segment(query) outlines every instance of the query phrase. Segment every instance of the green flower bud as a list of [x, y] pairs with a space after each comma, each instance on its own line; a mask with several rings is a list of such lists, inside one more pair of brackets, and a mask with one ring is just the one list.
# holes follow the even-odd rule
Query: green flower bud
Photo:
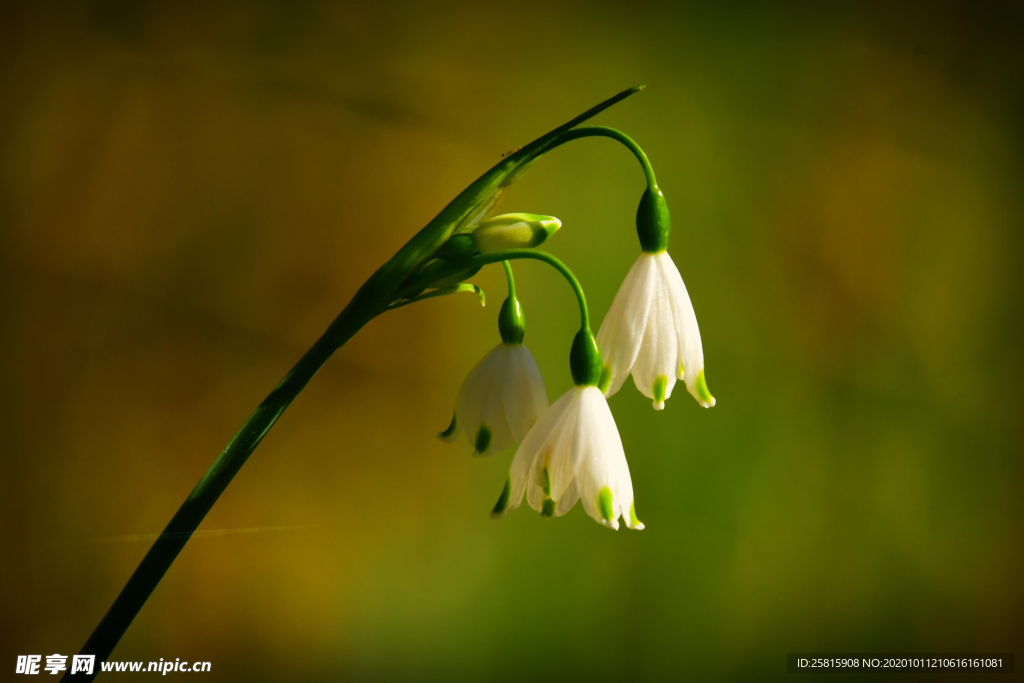
[[448, 261], [457, 261], [467, 257], [476, 251], [471, 236], [463, 233], [454, 235], [445, 242], [435, 255], [439, 258]]
[[561, 227], [561, 221], [554, 217], [523, 213], [512, 213], [496, 216], [480, 223], [472, 233], [473, 245], [482, 253], [486, 253], [518, 248], [530, 248], [538, 246]]
[[646, 253], [655, 254], [665, 251], [668, 245], [670, 230], [670, 216], [665, 198], [660, 189], [656, 186], [646, 188], [640, 201], [636, 216], [636, 223], [637, 231], [642, 250]]

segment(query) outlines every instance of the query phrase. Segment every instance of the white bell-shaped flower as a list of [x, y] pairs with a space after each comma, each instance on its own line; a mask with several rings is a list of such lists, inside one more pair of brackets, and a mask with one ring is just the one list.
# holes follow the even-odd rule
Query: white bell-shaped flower
[[715, 406], [716, 400], [709, 392], [704, 375], [704, 361], [699, 328], [689, 296], [678, 269], [666, 250], [658, 253], [642, 253], [631, 268], [619, 290], [597, 335], [598, 344], [611, 377], [604, 394], [609, 397], [619, 390], [628, 375], [632, 374], [636, 385], [640, 392], [653, 400], [655, 410], [663, 409], [665, 400], [670, 397], [677, 379], [684, 381], [688, 390], [703, 407]]
[[459, 392], [451, 425], [438, 436], [448, 442], [454, 441], [460, 432], [464, 432], [474, 448], [474, 455], [481, 456], [500, 451], [513, 441], [522, 442], [531, 428], [548, 407], [546, 388], [539, 369], [530, 352], [520, 343], [500, 343], [480, 360], [467, 376]]
[[643, 529], [644, 525], [636, 518], [631, 480], [621, 440], [606, 399], [596, 386], [575, 386], [556, 401], [534, 426], [516, 452], [505, 487], [492, 513], [495, 518], [519, 506], [525, 493], [531, 507], [547, 516], [561, 516], [570, 510], [581, 499], [584, 509], [595, 521], [617, 530], [619, 516], [630, 529]]

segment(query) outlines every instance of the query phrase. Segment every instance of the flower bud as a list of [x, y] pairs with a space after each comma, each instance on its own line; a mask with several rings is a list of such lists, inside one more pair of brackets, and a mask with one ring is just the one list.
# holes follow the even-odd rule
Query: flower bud
[[508, 249], [537, 247], [561, 227], [561, 221], [554, 217], [523, 213], [512, 213], [496, 216], [480, 223], [473, 231], [472, 238], [475, 247], [482, 253], [496, 252]]
[[456, 234], [449, 238], [441, 247], [435, 255], [438, 258], [448, 261], [458, 261], [471, 255], [475, 250], [471, 236], [463, 233], [464, 234]]

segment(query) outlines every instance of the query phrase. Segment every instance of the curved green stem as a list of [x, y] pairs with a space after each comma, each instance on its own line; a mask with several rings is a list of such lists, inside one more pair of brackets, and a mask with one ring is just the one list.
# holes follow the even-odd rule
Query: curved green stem
[[502, 264], [506, 274], [508, 289], [508, 298], [514, 298], [516, 296], [514, 279], [511, 267], [508, 261], [504, 260]]
[[[561, 261], [549, 253], [526, 248], [506, 250], [477, 255], [461, 263], [463, 267], [467, 264], [474, 266], [481, 266], [502, 261], [506, 262], [517, 259], [530, 259], [542, 261], [555, 268], [569, 283], [573, 289], [579, 305], [581, 321], [581, 330], [589, 330], [589, 314], [584, 292], [578, 280], [568, 267]], [[510, 266], [506, 265], [507, 273], [511, 271]]]
[[624, 133], [614, 128], [602, 126], [588, 126], [573, 129], [561, 134], [551, 146], [549, 150], [576, 139], [588, 137], [606, 137], [618, 141], [629, 149], [637, 159], [641, 165], [649, 187], [658, 187], [653, 169], [646, 154], [634, 140]]

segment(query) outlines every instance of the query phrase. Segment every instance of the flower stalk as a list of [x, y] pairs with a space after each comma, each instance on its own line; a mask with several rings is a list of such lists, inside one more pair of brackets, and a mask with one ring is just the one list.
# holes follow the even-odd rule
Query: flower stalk
[[525, 337], [525, 318], [522, 308], [516, 295], [514, 278], [510, 263], [502, 260], [502, 265], [506, 274], [508, 289], [508, 295], [501, 307], [498, 320], [499, 332], [503, 343], [508, 345], [521, 344]]
[[[612, 128], [576, 126], [643, 88], [639, 86], [623, 91], [510, 154], [472, 183], [367, 280], [320, 338], [260, 404], [210, 466], [143, 559], [81, 650], [104, 662], [192, 534], [273, 425], [332, 354], [375, 317], [387, 311], [430, 298], [471, 291], [484, 298], [480, 288], [462, 282], [484, 266], [501, 262], [507, 274], [509, 294], [498, 317], [502, 342], [478, 364], [464, 386], [466, 401], [461, 397], [452, 426], [439, 436], [453, 439], [464, 427], [477, 455], [491, 454], [513, 440], [521, 444], [509, 482], [494, 513], [517, 507], [524, 493], [548, 516], [564, 514], [582, 496], [589, 515], [615, 529], [621, 517], [630, 528], [643, 528], [636, 518], [628, 470], [616, 427], [604, 398], [610, 375], [590, 326], [590, 317], [582, 286], [570, 270], [556, 256], [533, 249], [562, 225], [557, 219], [533, 214], [509, 214], [488, 219], [505, 192], [540, 156], [573, 139], [598, 136], [613, 138], [628, 147], [641, 163], [647, 182], [646, 196], [654, 192], [664, 203], [647, 156], [628, 136]], [[580, 313], [580, 329], [571, 347], [570, 364], [576, 387], [551, 409], [537, 366], [522, 344], [525, 325], [509, 261], [526, 258], [539, 260], [557, 269], [574, 290]], [[570, 467], [565, 450], [575, 430], [557, 432], [559, 458], [551, 464], [536, 455], [544, 452], [548, 431], [563, 428], [560, 414], [578, 416], [578, 425], [588, 440], [588, 454]], [[663, 252], [668, 239], [667, 207], [664, 228], [646, 239], [639, 226], [653, 222], [638, 213], [638, 230], [644, 252]], [[500, 393], [482, 390], [502, 381], [507, 385]], [[76, 680], [91, 680], [96, 673], [76, 676]]]

